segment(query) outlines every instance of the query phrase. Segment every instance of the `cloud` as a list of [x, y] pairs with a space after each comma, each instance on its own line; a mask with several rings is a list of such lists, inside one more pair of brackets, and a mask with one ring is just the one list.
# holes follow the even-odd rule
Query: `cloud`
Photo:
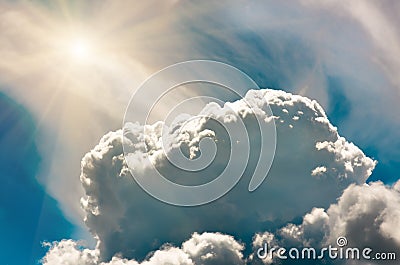
[[[358, 185], [353, 184], [348, 187], [339, 198], [337, 202], [333, 204], [326, 210], [322, 208], [314, 208], [304, 216], [301, 225], [289, 224], [272, 233], [267, 231], [254, 234], [252, 245], [254, 251], [266, 243], [271, 247], [296, 247], [300, 248], [307, 247], [313, 247], [319, 249], [329, 244], [335, 247], [337, 238], [343, 236], [347, 237], [348, 247], [368, 247], [373, 249], [373, 253], [380, 252], [395, 252], [398, 258], [400, 251], [400, 235], [397, 230], [400, 218], [400, 212], [397, 207], [400, 202], [400, 192], [398, 188], [400, 181], [389, 187], [380, 182]], [[86, 249], [73, 240], [65, 240], [46, 245], [51, 248], [43, 260], [43, 265], [54, 265], [58, 264], [73, 265], [150, 265], [161, 264], [188, 265], [243, 264], [291, 264], [290, 260], [280, 260], [269, 257], [261, 260], [253, 254], [246, 258], [243, 253], [245, 245], [240, 243], [231, 236], [218, 233], [193, 233], [189, 239], [183, 242], [180, 248], [167, 244], [163, 245], [160, 250], [150, 253], [144, 261], [140, 262], [115, 256], [108, 262], [99, 262], [99, 251]], [[393, 261], [337, 260], [326, 260], [320, 264], [343, 264], [356, 265], [392, 264]]]
[[47, 265], [54, 265], [58, 264], [71, 265], [92, 265], [96, 264], [98, 257], [98, 251], [96, 250], [83, 249], [78, 243], [72, 240], [63, 240], [59, 242], [47, 243], [43, 244], [47, 247], [51, 248], [43, 259], [43, 263]]
[[[254, 103], [258, 107], [253, 114], [243, 100], [229, 103], [222, 107], [216, 104], [208, 104], [203, 111], [222, 123], [230, 123], [233, 127], [239, 119], [243, 120], [250, 135], [251, 154], [248, 165], [241, 180], [227, 195], [209, 204], [196, 207], [177, 207], [160, 202], [143, 191], [131, 177], [123, 156], [121, 131], [111, 132], [104, 136], [98, 145], [83, 157], [81, 179], [86, 195], [82, 198], [81, 203], [86, 214], [85, 223], [98, 241], [99, 261], [107, 261], [118, 255], [124, 258], [140, 260], [167, 243], [178, 245], [195, 232], [216, 232], [232, 235], [249, 244], [255, 232], [282, 226], [295, 218], [302, 216], [315, 206], [328, 207], [350, 183], [364, 183], [375, 166], [375, 162], [363, 154], [361, 150], [338, 135], [336, 128], [330, 124], [323, 110], [317, 102], [307, 98], [279, 91], [269, 90], [248, 91], [245, 99]], [[194, 123], [178, 133], [183, 124], [181, 119], [177, 119], [170, 127], [173, 141], [173, 146], [193, 151], [193, 155], [199, 155], [196, 151], [202, 139], [215, 136], [218, 151], [215, 159], [209, 167], [191, 176], [168, 163], [161, 149], [160, 138], [162, 124], [147, 125], [145, 135], [140, 125], [133, 126], [138, 130], [131, 130], [130, 142], [134, 147], [132, 162], [139, 174], [152, 179], [151, 171], [142, 158], [148, 155], [156, 164], [157, 168], [172, 180], [178, 182], [193, 181], [208, 181], [220, 172], [229, 154], [228, 138], [216, 123], [206, 119], [193, 119]], [[267, 179], [256, 191], [249, 193], [247, 188], [258, 158], [259, 137], [257, 138], [254, 113], [263, 119], [266, 127], [274, 118], [278, 135], [276, 155]], [[327, 171], [317, 177], [311, 175], [320, 166], [325, 166]], [[269, 105], [275, 116], [268, 116], [263, 110]], [[240, 153], [233, 154], [232, 160], [243, 159]], [[147, 148], [139, 140], [145, 137]]]
[[[396, 73], [398, 68], [398, 32], [390, 20], [397, 21], [398, 6], [373, 6], [369, 3], [354, 3], [347, 14], [329, 8], [322, 11], [295, 2], [289, 8], [284, 4], [267, 4], [255, 1], [244, 7], [242, 2], [215, 5], [193, 6], [188, 2], [158, 6], [157, 12], [149, 5], [132, 8], [121, 2], [71, 7], [67, 6], [47, 8], [30, 3], [1, 3], [1, 54], [4, 59], [0, 64], [1, 81], [10, 88], [2, 88], [30, 108], [41, 123], [40, 149], [46, 156], [46, 168], [40, 178], [50, 193], [56, 197], [67, 214], [76, 218], [80, 213], [77, 199], [82, 193], [77, 177], [79, 169], [73, 166], [101, 134], [118, 124], [131, 88], [151, 72], [178, 61], [195, 58], [210, 58], [232, 63], [245, 71], [262, 84], [284, 87], [320, 100], [321, 104], [329, 107], [326, 90], [329, 76], [340, 76], [346, 96], [357, 107], [343, 121], [342, 132], [361, 143], [373, 143], [392, 158], [398, 157], [398, 119], [398, 82]], [[248, 183], [248, 177], [213, 209], [201, 208], [193, 212], [168, 207], [164, 210], [144, 194], [129, 177], [123, 164], [120, 132], [110, 134], [88, 155], [82, 170], [82, 179], [87, 195], [82, 201], [86, 216], [86, 221], [93, 233], [101, 238], [102, 258], [109, 258], [121, 248], [125, 256], [147, 255], [147, 249], [156, 249], [171, 237], [174, 242], [181, 242], [194, 230], [206, 230], [201, 226], [202, 220], [210, 220], [210, 229], [242, 234], [244, 238], [257, 230], [261, 231], [268, 226], [274, 227], [310, 210], [311, 206], [327, 207], [349, 183], [363, 183], [373, 168], [373, 161], [366, 158], [360, 150], [337, 135], [336, 130], [324, 121], [324, 115], [308, 100], [303, 99], [290, 103], [288, 94], [282, 94], [282, 107], [273, 103], [279, 133], [277, 157], [267, 181], [253, 196], [240, 196]], [[74, 66], [70, 76], [65, 79], [65, 55], [54, 50], [52, 37], [68, 28], [94, 25], [109, 42], [105, 50], [116, 56], [108, 56], [89, 70]], [[144, 238], [153, 238], [153, 234], [146, 236], [143, 231], [161, 235], [158, 242], [144, 241], [145, 248], [138, 253], [131, 253], [129, 248], [138, 249], [139, 240], [134, 244], [123, 236], [129, 234]], [[174, 228], [168, 235], [149, 229], [153, 227]], [[81, 21], [82, 10], [92, 10], [93, 14]], [[354, 16], [366, 31], [366, 36], [353, 20]], [[195, 219], [191, 227], [180, 226], [189, 220]], [[144, 211], [145, 206], [157, 213], [152, 215]], [[77, 20], [77, 25], [68, 24], [69, 18]], [[221, 228], [227, 219], [233, 223]], [[385, 128], [383, 137], [377, 128]], [[377, 49], [371, 48], [370, 36]], [[387, 75], [392, 79], [394, 85], [387, 81]], [[315, 112], [322, 119], [312, 118]], [[157, 222], [161, 215], [165, 222]], [[118, 242], [114, 249], [110, 242]], [[196, 155], [196, 144], [191, 152]], [[389, 14], [393, 14], [391, 20], [385, 17]], [[287, 212], [280, 211], [284, 206]], [[376, 65], [375, 56], [379, 57]]]
[[[400, 81], [395, 73], [395, 69], [399, 67], [400, 63], [399, 57], [400, 53], [399, 45], [400, 41], [400, 33], [398, 29], [395, 25], [399, 22], [398, 18], [396, 14], [400, 8], [399, 3], [393, 3], [389, 4], [385, 3], [377, 3], [361, 1], [355, 1], [349, 5], [346, 1], [331, 1], [319, 2], [306, 0], [302, 2], [318, 8], [334, 10], [333, 11], [342, 15], [342, 16], [347, 13], [361, 25], [374, 44], [377, 53], [374, 54], [374, 59], [378, 61], [380, 65], [387, 73], [393, 83], [395, 83], [397, 88], [400, 86]], [[384, 31], [380, 30], [384, 27]]]
[[[398, 143], [397, 131], [399, 127], [398, 114], [398, 81], [396, 77], [398, 62], [398, 31], [396, 27], [398, 5], [375, 4], [359, 2], [348, 7], [331, 8], [331, 5], [314, 4], [307, 1], [294, 2], [290, 5], [276, 2], [253, 1], [245, 4], [240, 1], [213, 4], [207, 3], [199, 5], [184, 1], [157, 3], [157, 10], [152, 9], [154, 2], [131, 5], [119, 1], [59, 5], [21, 2], [1, 3], [1, 55], [0, 72], [2, 89], [28, 107], [40, 121], [38, 142], [45, 161], [44, 169], [39, 178], [49, 192], [56, 198], [67, 215], [77, 220], [81, 214], [77, 200], [83, 193], [77, 177], [79, 170], [70, 164], [77, 164], [84, 153], [104, 132], [118, 127], [132, 87], [136, 87], [149, 74], [173, 63], [195, 58], [213, 59], [233, 64], [247, 73], [261, 85], [267, 87], [281, 87], [316, 99], [331, 112], [335, 111], [329, 104], [329, 78], [334, 77], [342, 81], [340, 86], [332, 88], [343, 91], [350, 104], [359, 106], [340, 121], [343, 134], [365, 146], [371, 143], [378, 147], [382, 156], [389, 152], [390, 161], [397, 157], [399, 148], [385, 148]], [[63, 46], [66, 38], [82, 30], [96, 40], [96, 65], [70, 64], [70, 55], [59, 47], [60, 41]], [[388, 128], [382, 138], [376, 127]], [[91, 16], [86, 16], [86, 10], [91, 10]], [[364, 128], [364, 133], [359, 135], [359, 128]]]
[[362, 245], [371, 247], [377, 250], [389, 250], [393, 246], [398, 253], [400, 249], [400, 234], [398, 228], [400, 221], [400, 211], [397, 206], [400, 202], [400, 193], [392, 187], [385, 187], [381, 182], [376, 182], [368, 185], [360, 186], [352, 185], [346, 189], [337, 204], [332, 205], [327, 211], [330, 218], [329, 226], [330, 230], [329, 241], [333, 241], [337, 237], [341, 235], [348, 237], [352, 246]]
[[[392, 56], [398, 53], [400, 34], [397, 26], [399, 5], [394, 3], [376, 3], [359, 1], [349, 4], [345, 1], [295, 1], [290, 5], [268, 1], [249, 1], [246, 5], [230, 3], [226, 6], [217, 5], [210, 8], [213, 14], [202, 12], [194, 14], [180, 27], [193, 47], [193, 54], [200, 50], [202, 59], [205, 53], [209, 58], [217, 58], [244, 70], [263, 87], [282, 88], [287, 91], [316, 99], [330, 115], [332, 123], [339, 126], [342, 135], [356, 142], [358, 146], [380, 161], [372, 179], [381, 179], [390, 184], [397, 179], [399, 150], [399, 141], [396, 133], [400, 128], [400, 120], [396, 115], [400, 110], [398, 104], [400, 92], [397, 75], [398, 56]], [[375, 128], [386, 128], [384, 135]], [[342, 113], [342, 107], [347, 105], [349, 111]], [[378, 38], [371, 35], [372, 31], [377, 33]], [[219, 25], [218, 29], [211, 30], [215, 25]], [[187, 3], [185, 7], [190, 9], [191, 4]]]
[[187, 241], [182, 244], [182, 248], [185, 252], [189, 254], [195, 264], [213, 265], [222, 264], [245, 264], [242, 251], [244, 250], [244, 245], [239, 243], [231, 236], [225, 235], [218, 233], [205, 233], [201, 234], [194, 233], [191, 239]]
[[[253, 246], [256, 249], [263, 245], [263, 243], [268, 243], [272, 246], [297, 247], [313, 247], [320, 249], [328, 245], [337, 246], [337, 238], [342, 237], [346, 237], [348, 243], [347, 247], [356, 247], [361, 248], [368, 247], [373, 249], [373, 253], [381, 252], [392, 253], [396, 253], [396, 257], [399, 257], [400, 251], [400, 235], [398, 231], [398, 225], [400, 222], [400, 212], [398, 208], [400, 201], [400, 193], [397, 187], [400, 182], [399, 180], [394, 186], [386, 186], [380, 182], [373, 182], [369, 184], [357, 185], [353, 184], [348, 187], [338, 199], [338, 202], [333, 204], [326, 210], [322, 208], [314, 208], [304, 216], [302, 223], [298, 225], [293, 224], [289, 224], [278, 230], [274, 233], [267, 232], [258, 234], [254, 237]], [[367, 261], [348, 261], [348, 264], [385, 264], [396, 261]], [[266, 259], [264, 263], [272, 262], [272, 259]]]
[[167, 244], [161, 247], [161, 249], [149, 254], [147, 258], [142, 262], [138, 262], [134, 260], [129, 260], [121, 257], [115, 256], [108, 262], [99, 262], [99, 252], [96, 250], [90, 250], [80, 245], [76, 242], [71, 240], [64, 240], [59, 242], [55, 242], [47, 244], [50, 248], [47, 254], [42, 261], [44, 265], [92, 265], [96, 264], [103, 265], [192, 265], [218, 265], [222, 264], [239, 265], [244, 265], [243, 252], [244, 246], [238, 242], [231, 236], [225, 235], [218, 233], [206, 233], [200, 234], [194, 233], [191, 238], [184, 242], [180, 248]]

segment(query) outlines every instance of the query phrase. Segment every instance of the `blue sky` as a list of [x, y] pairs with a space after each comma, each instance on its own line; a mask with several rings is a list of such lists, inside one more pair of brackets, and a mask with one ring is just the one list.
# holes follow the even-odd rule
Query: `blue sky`
[[[400, 66], [400, 37], [398, 12], [400, 5], [358, 1], [348, 6], [345, 1], [321, 3], [311, 1], [294, 1], [290, 4], [273, 1], [242, 1], [196, 4], [190, 1], [173, 1], [141, 3], [72, 1], [48, 2], [0, 1], [0, 57], [0, 103], [0, 172], [3, 182], [0, 198], [0, 224], [4, 236], [0, 238], [0, 264], [32, 264], [47, 252], [40, 244], [44, 241], [58, 241], [62, 239], [84, 239], [93, 249], [95, 242], [83, 220], [86, 213], [81, 209], [80, 198], [85, 194], [80, 181], [82, 157], [96, 145], [105, 133], [119, 129], [132, 91], [151, 74], [171, 64], [192, 59], [210, 59], [230, 64], [245, 72], [262, 88], [280, 89], [317, 100], [326, 111], [330, 122], [338, 128], [339, 134], [360, 148], [365, 154], [379, 162], [367, 182], [380, 180], [391, 186], [399, 179], [400, 163], [400, 104], [400, 80], [397, 73]], [[177, 102], [187, 95], [181, 94]]]
[[42, 159], [35, 144], [35, 137], [36, 125], [32, 116], [26, 109], [4, 94], [0, 94], [0, 108], [1, 118], [0, 143], [2, 147], [0, 151], [0, 167], [2, 182], [0, 196], [1, 207], [0, 222], [2, 236], [0, 242], [2, 264], [35, 264], [47, 251], [41, 246], [41, 242], [59, 240], [66, 237], [70, 237], [74, 227], [64, 216], [60, 210], [56, 201], [48, 195], [43, 186], [37, 182], [36, 177], [40, 169]]

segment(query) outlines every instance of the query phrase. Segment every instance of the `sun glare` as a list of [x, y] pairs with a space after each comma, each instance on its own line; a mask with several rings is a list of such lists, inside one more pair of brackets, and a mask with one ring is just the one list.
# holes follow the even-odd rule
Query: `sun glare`
[[91, 49], [90, 44], [87, 40], [80, 38], [72, 41], [71, 42], [69, 48], [70, 55], [76, 60], [82, 62], [88, 60], [91, 52]]

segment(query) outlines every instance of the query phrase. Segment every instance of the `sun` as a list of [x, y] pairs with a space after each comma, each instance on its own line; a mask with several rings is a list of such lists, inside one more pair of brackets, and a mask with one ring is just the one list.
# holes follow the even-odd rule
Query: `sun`
[[92, 51], [93, 47], [92, 46], [88, 40], [84, 38], [76, 38], [69, 42], [69, 48], [68, 46], [70, 56], [76, 61], [79, 62], [86, 62], [90, 60], [90, 56], [92, 55]]

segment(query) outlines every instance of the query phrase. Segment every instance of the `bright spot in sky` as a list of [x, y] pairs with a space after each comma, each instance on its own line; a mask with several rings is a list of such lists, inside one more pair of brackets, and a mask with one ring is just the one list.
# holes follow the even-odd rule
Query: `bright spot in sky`
[[90, 54], [90, 45], [88, 41], [84, 39], [76, 39], [70, 43], [70, 45], [69, 50], [74, 59], [78, 61], [82, 61], [87, 60]]

